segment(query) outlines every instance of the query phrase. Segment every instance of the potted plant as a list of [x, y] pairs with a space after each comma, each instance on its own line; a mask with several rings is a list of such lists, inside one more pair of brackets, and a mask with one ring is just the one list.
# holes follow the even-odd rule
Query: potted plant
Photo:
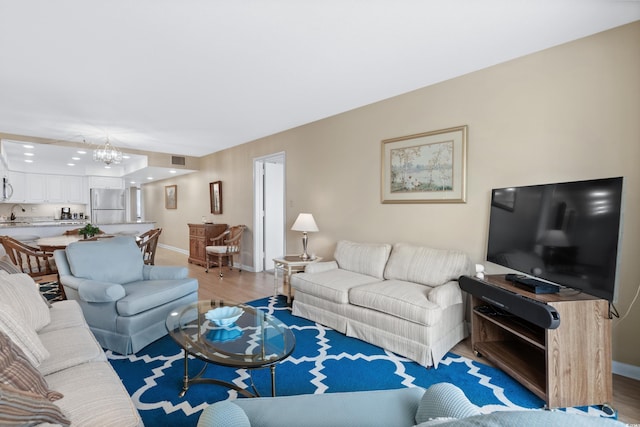
[[101, 232], [101, 231], [98, 227], [88, 223], [83, 228], [79, 229], [78, 234], [83, 235], [85, 239], [90, 238]]

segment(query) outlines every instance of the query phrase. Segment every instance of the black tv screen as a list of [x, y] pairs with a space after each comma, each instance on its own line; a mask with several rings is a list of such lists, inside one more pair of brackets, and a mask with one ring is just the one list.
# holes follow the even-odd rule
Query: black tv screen
[[614, 302], [616, 295], [616, 276], [621, 224], [623, 177], [494, 189], [492, 193], [487, 252], [487, 260], [524, 274], [566, 287], [572, 288]]

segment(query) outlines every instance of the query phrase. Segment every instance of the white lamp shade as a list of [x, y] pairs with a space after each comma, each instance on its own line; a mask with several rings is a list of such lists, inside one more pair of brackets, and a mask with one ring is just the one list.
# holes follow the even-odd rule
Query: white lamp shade
[[312, 232], [318, 232], [319, 230], [314, 219], [312, 214], [308, 213], [300, 213], [297, 218], [292, 227], [291, 230], [295, 231]]

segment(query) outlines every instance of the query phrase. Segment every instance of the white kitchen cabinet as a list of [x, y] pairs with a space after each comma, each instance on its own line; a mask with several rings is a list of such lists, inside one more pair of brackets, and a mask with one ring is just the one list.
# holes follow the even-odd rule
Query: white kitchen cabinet
[[[89, 198], [88, 189], [86, 183], [86, 178], [78, 176], [74, 176], [43, 174], [30, 174], [24, 174], [24, 190], [22, 202], [31, 203], [64, 203], [87, 204]], [[17, 202], [19, 198], [12, 198]]]
[[89, 188], [116, 189], [124, 189], [125, 187], [123, 178], [113, 177], [95, 176], [91, 176], [88, 178], [89, 184]]
[[89, 192], [87, 184], [87, 179], [83, 177], [79, 176], [64, 176], [65, 201], [66, 203], [83, 204], [89, 204]]
[[10, 199], [5, 201], [5, 203], [24, 203], [26, 200], [26, 189], [25, 174], [21, 172], [8, 171], [9, 182], [13, 189], [13, 193]]
[[25, 185], [25, 202], [30, 203], [42, 203], [46, 202], [46, 176], [41, 174], [32, 174], [28, 173], [30, 174], [26, 174]]
[[62, 203], [66, 202], [65, 197], [65, 177], [61, 175], [44, 175], [45, 179], [45, 202], [50, 203]]

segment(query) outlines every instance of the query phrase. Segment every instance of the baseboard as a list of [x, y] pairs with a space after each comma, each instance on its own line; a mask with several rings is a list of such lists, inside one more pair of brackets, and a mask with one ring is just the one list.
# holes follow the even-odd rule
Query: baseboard
[[[179, 248], [164, 244], [159, 243], [158, 246], [162, 247], [162, 248], [180, 253], [188, 256], [190, 251]], [[245, 271], [251, 272], [255, 272], [254, 268], [244, 265], [240, 265], [242, 270]], [[234, 268], [236, 268], [240, 269], [239, 264], [235, 263], [234, 264]]]
[[636, 380], [640, 380], [640, 366], [632, 365], [614, 361], [612, 363], [612, 372], [615, 374], [627, 377]]
[[188, 256], [189, 255], [189, 251], [168, 245], [160, 243], [158, 243], [158, 246], [168, 250], [174, 251]]

